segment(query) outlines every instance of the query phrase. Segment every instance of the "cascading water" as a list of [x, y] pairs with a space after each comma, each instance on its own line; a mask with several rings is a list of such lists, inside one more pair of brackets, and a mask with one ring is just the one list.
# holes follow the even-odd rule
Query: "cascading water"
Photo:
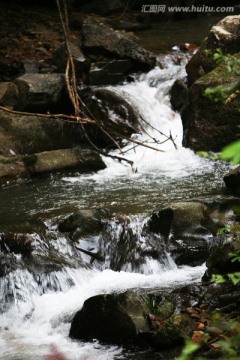
[[[103, 346], [96, 342], [86, 343], [73, 341], [68, 338], [71, 317], [81, 308], [84, 301], [93, 295], [129, 289], [157, 289], [173, 287], [200, 280], [205, 266], [178, 268], [167, 252], [161, 260], [146, 256], [144, 261], [133, 266], [130, 258], [118, 267], [115, 262], [115, 271], [108, 268], [114, 268], [114, 254], [117, 250], [117, 246], [107, 252], [104, 266], [100, 267], [73, 269], [66, 267], [61, 271], [56, 271], [40, 278], [35, 277], [27, 270], [19, 269], [6, 275], [1, 281], [1, 297], [7, 304], [9, 297], [15, 301], [9, 308], [2, 306], [3, 312], [0, 316], [0, 351], [2, 360], [43, 360], [50, 351], [52, 343], [64, 354], [68, 360], [86, 360], [101, 359], [108, 360], [124, 358], [121, 348]], [[132, 168], [123, 163], [117, 163], [109, 158], [104, 158], [108, 168], [94, 175], [85, 175], [63, 178], [52, 186], [49, 205], [49, 210], [71, 201], [80, 208], [86, 206], [95, 207], [100, 205], [110, 207], [114, 212], [118, 207], [127, 214], [142, 214], [160, 203], [168, 202], [172, 196], [175, 200], [190, 197], [203, 181], [199, 179], [196, 188], [191, 190], [192, 185], [198, 174], [214, 173], [214, 163], [199, 158], [190, 150], [182, 147], [182, 128], [180, 116], [170, 108], [168, 90], [175, 79], [184, 73], [183, 67], [171, 67], [164, 70], [155, 69], [146, 75], [142, 75], [132, 83], [109, 88], [125, 98], [137, 111], [141, 124], [141, 134], [133, 135], [134, 139], [161, 151], [156, 151], [146, 147], [136, 146], [132, 143], [126, 145], [122, 150], [123, 156], [135, 163]], [[128, 228], [113, 223], [108, 225], [112, 231], [111, 239], [116, 246], [121, 234], [126, 245], [128, 241], [128, 231], [130, 227], [143, 250], [147, 246], [140, 237], [139, 225], [130, 218]], [[42, 190], [39, 202], [34, 199], [33, 203], [29, 203], [26, 196], [22, 202], [23, 210], [32, 215], [42, 210], [48, 196]], [[55, 250], [62, 252], [62, 239], [56, 239]], [[176, 187], [184, 188], [180, 195], [176, 195]], [[175, 182], [176, 179], [185, 179], [185, 185]], [[201, 193], [207, 192], [209, 188], [206, 178], [206, 188]], [[67, 200], [62, 197], [68, 189]], [[173, 140], [165, 141], [170, 135]]]

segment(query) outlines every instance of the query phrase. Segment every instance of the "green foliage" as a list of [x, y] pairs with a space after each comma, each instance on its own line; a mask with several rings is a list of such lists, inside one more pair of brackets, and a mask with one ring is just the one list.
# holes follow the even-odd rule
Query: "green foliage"
[[227, 95], [225, 89], [224, 91], [222, 85], [219, 85], [213, 88], [209, 88], [205, 89], [204, 94], [204, 95], [212, 101], [217, 102], [225, 102], [227, 100], [228, 96], [228, 93]]
[[[192, 359], [192, 357], [193, 353], [197, 351], [199, 348], [200, 347], [199, 344], [193, 343], [191, 340], [187, 339], [185, 343], [185, 345], [180, 356], [175, 360], [188, 360]], [[201, 360], [199, 359], [202, 359], [198, 357], [197, 359]]]
[[207, 158], [211, 160], [217, 160], [221, 159], [220, 154], [210, 151], [209, 152], [203, 151], [199, 151], [195, 153], [197, 154], [195, 155], [201, 156], [199, 157]]
[[146, 304], [151, 314], [158, 315], [158, 316], [161, 315], [161, 312], [158, 310], [156, 302], [156, 296], [152, 294], [148, 294], [145, 299]]
[[[229, 98], [229, 96], [239, 89], [239, 83], [237, 80], [236, 84], [230, 84], [229, 86], [225, 87], [221, 85], [220, 85], [210, 88], [205, 89], [204, 94], [209, 99], [214, 102], [220, 102], [225, 103]], [[233, 55], [225, 55], [223, 54], [221, 49], [217, 49], [216, 53], [213, 54], [213, 59], [217, 62], [215, 63], [219, 64], [223, 62], [225, 63], [225, 68], [228, 73], [232, 73], [233, 72], [238, 76], [240, 73], [239, 69], [240, 59], [237, 57]]]
[[231, 164], [236, 164], [240, 163], [240, 140], [238, 140], [225, 147], [222, 152], [221, 157], [224, 160], [229, 160], [233, 163]]

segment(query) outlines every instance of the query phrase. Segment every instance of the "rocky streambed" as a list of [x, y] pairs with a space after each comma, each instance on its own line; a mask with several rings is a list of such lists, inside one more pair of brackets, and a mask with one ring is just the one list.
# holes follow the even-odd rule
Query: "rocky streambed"
[[[221, 113], [216, 119], [216, 107], [201, 96], [202, 91], [213, 83], [213, 73], [219, 71], [206, 56], [205, 47], [215, 49], [220, 46], [235, 54], [239, 38], [239, 16], [228, 17], [212, 28], [207, 39], [189, 62], [190, 55], [181, 49], [159, 56], [140, 47], [133, 39], [133, 35], [112, 29], [104, 19], [75, 14], [71, 36], [71, 48], [76, 70], [79, 93], [87, 106], [84, 116], [94, 122], [87, 124], [87, 137], [76, 119], [72, 119], [73, 109], [68, 97], [64, 74], [67, 58], [59, 29], [55, 28], [53, 45], [49, 47], [45, 37], [46, 29], [40, 35], [32, 22], [26, 34], [21, 29], [20, 44], [27, 44], [26, 36], [40, 42], [45, 39], [34, 56], [27, 46], [23, 47], [31, 58], [6, 68], [5, 59], [1, 65], [3, 71], [0, 86], [0, 183], [0, 250], [1, 331], [0, 346], [3, 359], [95, 359], [134, 359], [173, 358], [179, 354], [185, 339], [189, 337], [201, 345], [201, 353], [205, 358], [224, 356], [221, 348], [215, 343], [223, 338], [236, 340], [239, 335], [239, 286], [228, 282], [217, 286], [212, 280], [212, 274], [225, 274], [239, 271], [239, 262], [232, 262], [229, 253], [239, 251], [239, 169], [232, 170], [230, 165], [221, 161], [201, 158], [188, 148], [181, 147], [183, 138], [193, 150], [220, 150], [223, 145], [236, 139], [238, 97], [225, 107], [216, 106]], [[235, 80], [233, 75], [222, 79], [218, 76], [214, 85]], [[231, 120], [227, 126], [222, 124], [226, 116]], [[122, 151], [114, 149], [117, 141]], [[101, 150], [92, 149], [91, 142]], [[111, 158], [104, 156], [110, 150]], [[139, 142], [147, 146], [139, 147]]]

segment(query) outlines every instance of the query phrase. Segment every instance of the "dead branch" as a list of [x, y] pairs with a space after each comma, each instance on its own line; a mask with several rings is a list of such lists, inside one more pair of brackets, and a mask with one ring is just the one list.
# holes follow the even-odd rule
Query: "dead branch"
[[164, 150], [159, 149], [146, 144], [143, 142], [124, 136], [124, 138], [130, 142], [134, 143], [141, 146], [154, 150], [160, 152], [164, 152]]
[[[18, 115], [29, 116], [34, 116], [44, 118], [53, 118], [61, 120], [65, 121], [63, 122], [72, 123], [81, 122], [85, 124], [89, 123], [94, 124], [96, 123], [96, 121], [87, 117], [83, 117], [71, 115], [61, 114], [51, 114], [47, 113], [47, 114], [38, 113], [34, 113], [18, 111], [12, 110], [8, 108], [1, 106], [0, 105], [0, 110], [6, 111], [6, 112]], [[70, 119], [74, 120], [72, 121], [68, 120]]]
[[117, 156], [118, 155], [113, 155], [108, 153], [103, 150], [99, 149], [92, 141], [89, 137], [85, 129], [84, 124], [81, 123], [82, 130], [85, 136], [85, 137], [90, 144], [91, 144], [94, 149], [102, 155], [108, 157], [110, 157], [117, 160], [121, 162], [123, 161], [126, 162], [132, 166], [133, 166], [134, 162], [123, 157]]
[[97, 260], [101, 262], [104, 262], [104, 256], [103, 258], [100, 254], [99, 256], [99, 253], [92, 253], [92, 252], [81, 248], [77, 246], [75, 246], [76, 249], [92, 257], [92, 258]]

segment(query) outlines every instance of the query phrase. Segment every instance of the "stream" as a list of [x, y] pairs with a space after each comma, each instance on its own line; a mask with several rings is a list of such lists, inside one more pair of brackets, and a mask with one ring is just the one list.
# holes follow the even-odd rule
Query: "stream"
[[[126, 143], [122, 151], [124, 156], [135, 163], [132, 167], [123, 163], [119, 163], [109, 158], [104, 158], [107, 168], [94, 174], [73, 174], [55, 175], [50, 178], [31, 180], [0, 188], [0, 232], [8, 231], [28, 232], [31, 221], [42, 219], [50, 232], [56, 231], [51, 220], [64, 213], [68, 214], [77, 209], [107, 208], [115, 217], [126, 216], [134, 232], [138, 231], [139, 222], [156, 209], [160, 209], [172, 202], [209, 199], [218, 201], [229, 196], [224, 193], [223, 175], [228, 171], [229, 167], [226, 163], [200, 158], [190, 150], [181, 146], [183, 133], [180, 115], [171, 109], [168, 92], [176, 77], [184, 75], [184, 66], [169, 65], [165, 70], [154, 69], [147, 74], [138, 75], [132, 83], [107, 88], [124, 97], [138, 112], [141, 124], [141, 134], [133, 135], [134, 139], [154, 147], [159, 151]], [[54, 271], [46, 276], [37, 277], [27, 270], [19, 268], [0, 279], [1, 304], [0, 325], [0, 359], [5, 360], [40, 360], [47, 359], [53, 345], [70, 360], [164, 359], [159, 353], [143, 352], [129, 353], [120, 347], [102, 345], [97, 341], [87, 342], [73, 341], [68, 336], [71, 319], [82, 306], [85, 300], [94, 295], [132, 289], [136, 291], [171, 288], [200, 281], [205, 269], [205, 265], [193, 267], [185, 266], [177, 266], [172, 258], [167, 254], [163, 262], [149, 259], [136, 271], [131, 271], [129, 266], [116, 271], [111, 270], [107, 262], [101, 266], [80, 267], [76, 269], [66, 266], [60, 271]], [[55, 247], [66, 256], [72, 256], [71, 250], [67, 246], [64, 237], [55, 239]], [[117, 225], [112, 238], [119, 236]], [[21, 255], [16, 255], [16, 262], [21, 261]], [[9, 298], [14, 299], [11, 305], [7, 306]], [[170, 134], [174, 140], [165, 141]], [[120, 154], [117, 150], [113, 154]]]

